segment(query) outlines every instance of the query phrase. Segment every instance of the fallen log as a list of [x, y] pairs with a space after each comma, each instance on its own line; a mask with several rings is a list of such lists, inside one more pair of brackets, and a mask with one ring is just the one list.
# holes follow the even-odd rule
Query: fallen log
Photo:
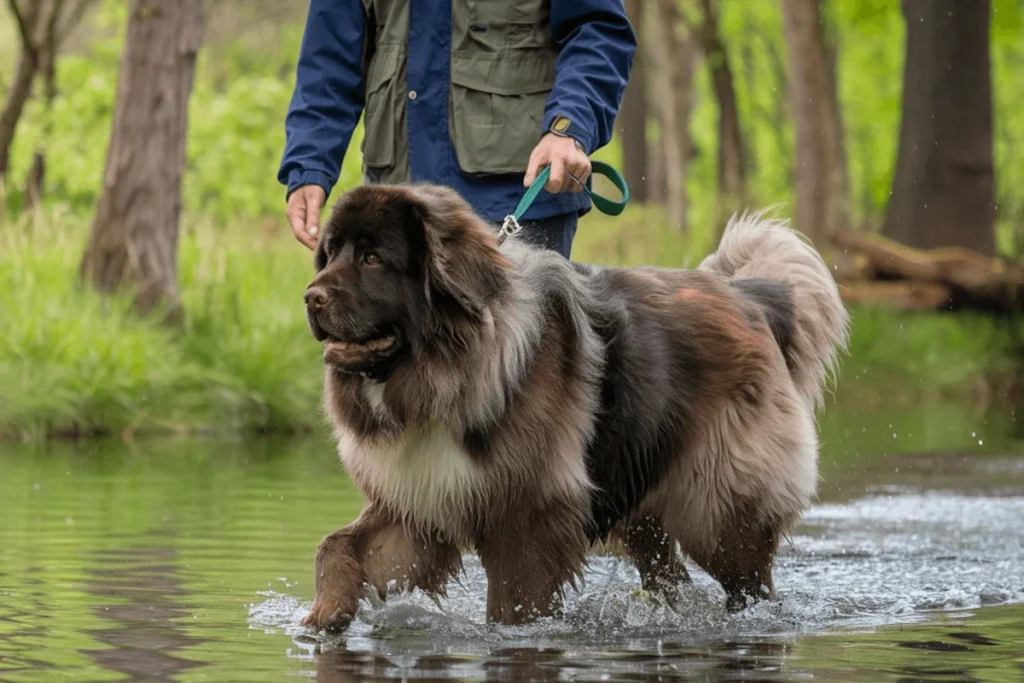
[[953, 299], [952, 288], [938, 283], [902, 281], [853, 281], [840, 283], [840, 294], [847, 305], [860, 305], [885, 308], [901, 312], [932, 310], [950, 308]]
[[854, 285], [849, 295], [857, 299], [883, 297], [886, 290], [901, 301], [898, 305], [912, 305], [926, 308], [928, 303], [934, 301], [937, 308], [970, 307], [1003, 312], [1018, 309], [1024, 304], [1024, 268], [1020, 264], [990, 257], [964, 247], [949, 247], [930, 249], [917, 249], [874, 234], [839, 232], [832, 239], [837, 246], [855, 254], [867, 261], [866, 272], [872, 273], [871, 284], [880, 281], [910, 282], [920, 284], [929, 283], [934, 286], [927, 288], [859, 288]]

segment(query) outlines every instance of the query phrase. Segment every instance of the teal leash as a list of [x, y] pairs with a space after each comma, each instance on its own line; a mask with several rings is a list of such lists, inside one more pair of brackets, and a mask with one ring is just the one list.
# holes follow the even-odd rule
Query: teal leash
[[[616, 216], [622, 213], [629, 201], [629, 189], [622, 175], [610, 165], [599, 161], [592, 161], [592, 174], [602, 175], [608, 178], [622, 193], [622, 199], [618, 201], [611, 200], [594, 192], [583, 183], [570, 174], [573, 180], [581, 185], [583, 189], [590, 197], [594, 207], [603, 213], [612, 216]], [[550, 166], [546, 166], [526, 191], [512, 214], [505, 217], [497, 238], [500, 246], [508, 237], [519, 232], [522, 228], [519, 222], [541, 192], [550, 175]]]

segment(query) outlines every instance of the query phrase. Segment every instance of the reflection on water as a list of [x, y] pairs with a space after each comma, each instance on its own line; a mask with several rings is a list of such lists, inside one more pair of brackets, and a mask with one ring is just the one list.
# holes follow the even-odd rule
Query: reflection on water
[[782, 672], [790, 644], [766, 641], [735, 642], [725, 641], [712, 647], [696, 648], [678, 644], [661, 644], [651, 651], [607, 650], [598, 653], [556, 648], [499, 648], [479, 662], [465, 656], [427, 655], [416, 657], [394, 657], [349, 651], [343, 647], [322, 652], [317, 659], [316, 680], [320, 683], [336, 683], [374, 679], [401, 679], [414, 677], [447, 678], [517, 681], [605, 680], [637, 677], [647, 680], [673, 680], [698, 676], [714, 680], [764, 680]]
[[97, 597], [100, 602], [90, 608], [104, 626], [84, 631], [101, 647], [78, 650], [102, 668], [120, 673], [137, 680], [175, 680], [178, 673], [205, 663], [184, 658], [179, 652], [209, 640], [187, 634], [175, 621], [189, 617], [191, 609], [181, 601], [187, 593], [177, 572], [175, 548], [155, 546], [140, 546], [99, 552], [92, 558], [83, 588], [88, 594]]
[[885, 630], [875, 633], [848, 634], [841, 637], [811, 637], [799, 642], [746, 639], [720, 640], [701, 646], [678, 642], [661, 642], [646, 650], [607, 650], [600, 652], [582, 652], [571, 649], [508, 648], [496, 650], [485, 659], [441, 654], [416, 657], [397, 657], [351, 651], [342, 647], [322, 652], [317, 659], [316, 676], [317, 683], [336, 683], [377, 679], [444, 678], [515, 681], [608, 680], [786, 680], [819, 678], [827, 680], [969, 681], [990, 679], [1017, 680], [1024, 671], [1021, 635], [1024, 624], [1024, 612], [1005, 623], [996, 610], [996, 618], [984, 620], [980, 627], [997, 631], [1004, 628], [1009, 637], [991, 638], [944, 623], [920, 626], [910, 633]]
[[581, 593], [570, 597], [566, 618], [514, 629], [488, 625], [484, 618], [485, 583], [478, 561], [467, 557], [467, 572], [439, 604], [415, 593], [381, 604], [370, 599], [347, 635], [326, 639], [298, 626], [312, 598], [311, 556], [320, 537], [354, 517], [361, 503], [333, 457], [329, 440], [216, 442], [196, 440], [47, 446], [0, 446], [0, 680], [277, 680], [296, 674], [323, 681], [447, 678], [482, 680], [787, 680], [810, 677], [832, 680], [1020, 680], [1024, 672], [1024, 454], [1011, 422], [950, 411], [829, 418], [824, 427], [821, 499], [780, 553], [776, 581], [783, 601], [731, 616], [724, 611], [721, 589], [697, 569], [678, 612], [642, 592], [633, 567], [613, 558], [595, 558]]

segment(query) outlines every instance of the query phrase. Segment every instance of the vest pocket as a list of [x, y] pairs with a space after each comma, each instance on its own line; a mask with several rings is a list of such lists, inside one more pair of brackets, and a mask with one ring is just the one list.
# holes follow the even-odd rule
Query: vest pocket
[[529, 157], [540, 137], [545, 105], [554, 81], [554, 54], [546, 49], [492, 54], [453, 55], [451, 62], [451, 87], [449, 121], [450, 134], [460, 168], [467, 174], [525, 173]]
[[397, 108], [404, 105], [397, 97], [398, 80], [397, 76], [401, 66], [401, 48], [397, 46], [378, 46], [376, 53], [371, 61], [366, 78], [364, 115], [364, 135], [362, 145], [362, 152], [364, 164], [369, 167], [392, 167], [395, 162], [398, 113]]

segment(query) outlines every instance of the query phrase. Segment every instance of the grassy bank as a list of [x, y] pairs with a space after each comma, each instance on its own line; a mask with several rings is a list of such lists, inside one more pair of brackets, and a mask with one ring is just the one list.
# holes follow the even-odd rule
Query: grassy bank
[[[78, 285], [76, 274], [89, 223], [71, 214], [51, 211], [0, 223], [0, 435], [16, 438], [40, 438], [49, 435], [164, 431], [203, 432], [281, 432], [312, 429], [321, 424], [319, 347], [306, 330], [300, 295], [312, 272], [309, 253], [273, 222], [239, 222], [223, 227], [210, 220], [186, 218], [180, 249], [179, 277], [186, 317], [182, 330], [170, 331], [133, 315], [125, 299], [105, 300]], [[851, 356], [845, 363], [835, 401], [850, 408], [960, 398], [987, 386], [984, 378], [1012, 373], [1020, 323], [979, 316], [933, 314], [907, 316], [856, 310]], [[686, 240], [662, 222], [657, 211], [635, 208], [619, 219], [591, 216], [581, 225], [575, 258], [609, 265], [645, 263], [694, 266], [710, 242], [710, 235], [693, 234]]]
[[105, 300], [79, 287], [75, 276], [89, 226], [79, 219], [54, 213], [5, 225], [0, 236], [0, 329], [0, 430], [9, 435], [157, 429], [186, 430], [281, 430], [307, 427], [315, 423], [319, 382], [316, 344], [304, 329], [300, 295], [311, 269], [308, 254], [261, 234], [259, 225], [245, 225], [226, 233], [201, 222], [189, 223], [182, 236], [179, 277], [187, 319], [182, 331], [175, 333], [133, 316], [126, 300]]

